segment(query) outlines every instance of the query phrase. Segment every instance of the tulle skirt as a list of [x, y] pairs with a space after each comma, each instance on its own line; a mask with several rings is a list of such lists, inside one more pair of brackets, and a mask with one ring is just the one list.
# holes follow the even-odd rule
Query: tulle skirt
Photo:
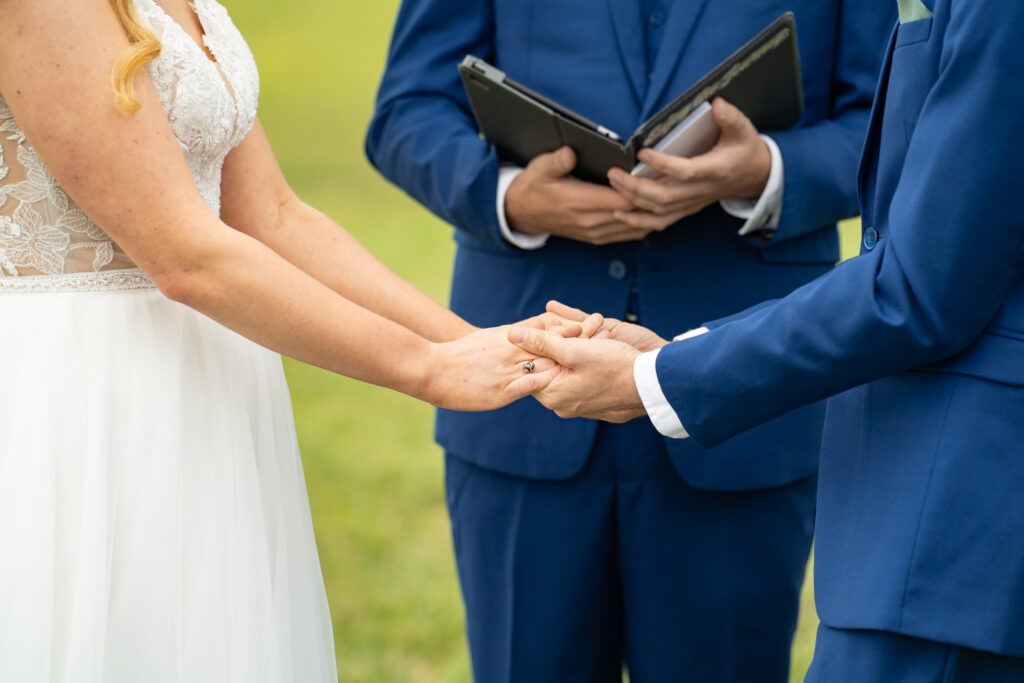
[[315, 544], [288, 393], [280, 357], [151, 289], [82, 293], [0, 293], [0, 681], [7, 683], [252, 683], [314, 683], [337, 680], [329, 612]]

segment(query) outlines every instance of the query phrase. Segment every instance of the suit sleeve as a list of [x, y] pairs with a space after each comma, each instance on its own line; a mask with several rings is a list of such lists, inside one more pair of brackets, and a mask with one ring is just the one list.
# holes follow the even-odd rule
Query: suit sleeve
[[831, 105], [828, 117], [814, 124], [771, 134], [782, 152], [786, 177], [779, 225], [768, 244], [796, 237], [858, 214], [856, 182], [858, 166], [887, 37], [896, 21], [896, 2], [879, 1], [842, 0], [838, 15], [833, 63]]
[[496, 211], [498, 164], [496, 152], [478, 136], [476, 126], [456, 67], [467, 53], [493, 62], [493, 9], [489, 0], [404, 0], [400, 8], [365, 147], [369, 160], [385, 176], [442, 219], [502, 249], [514, 249], [502, 237]]
[[995, 316], [1007, 294], [1024, 273], [1024, 225], [1015, 202], [1006, 201], [1024, 185], [1024, 167], [1020, 162], [1020, 112], [1024, 111], [1024, 89], [1007, 85], [1024, 82], [1024, 55], [1019, 48], [1019, 37], [1024, 31], [1024, 4], [1003, 5], [977, 0], [954, 0], [949, 26], [944, 35], [938, 77], [927, 96], [911, 139], [889, 212], [889, 229], [873, 250], [856, 257], [772, 305], [725, 324], [700, 337], [665, 347], [657, 360], [657, 371], [662, 390], [691, 436], [707, 448], [791, 409], [882, 377], [949, 358], [971, 345]]

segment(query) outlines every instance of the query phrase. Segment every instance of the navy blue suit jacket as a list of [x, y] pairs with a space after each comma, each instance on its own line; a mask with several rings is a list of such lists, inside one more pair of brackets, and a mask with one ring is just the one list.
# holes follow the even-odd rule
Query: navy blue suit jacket
[[1020, 657], [1024, 655], [1024, 271], [1024, 224], [1017, 198], [1024, 183], [1024, 56], [1019, 43], [1024, 31], [1024, 5], [993, 0], [925, 0], [933, 16], [900, 25], [890, 44], [863, 159], [860, 187], [865, 237], [861, 254], [778, 302], [722, 324], [703, 337], [665, 347], [656, 367], [664, 392], [693, 438], [708, 448], [781, 412], [846, 390], [829, 402], [821, 460], [816, 549], [816, 591], [821, 621], [833, 627], [886, 630]]
[[[367, 141], [369, 159], [386, 176], [455, 228], [458, 245], [450, 306], [463, 317], [480, 326], [504, 324], [539, 313], [550, 298], [622, 318], [634, 286], [640, 322], [668, 337], [708, 320], [787, 293], [829, 269], [839, 257], [835, 221], [856, 214], [856, 170], [887, 31], [895, 17], [894, 8], [876, 3], [824, 0], [678, 0], [670, 7], [659, 54], [649, 75], [646, 68], [641, 3], [636, 0], [405, 0], [402, 4]], [[646, 240], [599, 247], [553, 237], [543, 249], [522, 252], [500, 235], [495, 206], [498, 159], [494, 149], [480, 139], [455, 66], [468, 52], [488, 60], [522, 83], [627, 137], [638, 125], [786, 10], [796, 11], [807, 113], [797, 129], [773, 134], [784, 157], [785, 193], [780, 227], [767, 244], [737, 237], [738, 223], [716, 205]], [[484, 414], [438, 413], [437, 441], [448, 450], [479, 465], [518, 475], [542, 478], [569, 478], [585, 464], [597, 427], [591, 420], [562, 421], [529, 398], [502, 410]], [[694, 441], [668, 444], [677, 471], [694, 487], [724, 490], [769, 487], [815, 473], [824, 406], [804, 407], [709, 451]]]

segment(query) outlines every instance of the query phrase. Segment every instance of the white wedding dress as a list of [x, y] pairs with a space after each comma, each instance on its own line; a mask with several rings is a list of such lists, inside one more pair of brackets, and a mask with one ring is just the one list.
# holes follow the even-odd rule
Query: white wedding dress
[[[329, 612], [316, 549], [287, 388], [279, 357], [192, 310], [165, 298], [119, 248], [72, 202], [43, 165], [0, 96], [0, 683], [314, 683], [337, 680]], [[258, 76], [250, 51], [223, 8], [213, 0], [193, 2], [215, 62], [152, 0], [136, 0], [137, 10], [163, 44], [162, 54], [147, 68], [202, 196], [213, 211], [219, 211], [220, 173], [225, 156], [251, 129], [257, 112]]]

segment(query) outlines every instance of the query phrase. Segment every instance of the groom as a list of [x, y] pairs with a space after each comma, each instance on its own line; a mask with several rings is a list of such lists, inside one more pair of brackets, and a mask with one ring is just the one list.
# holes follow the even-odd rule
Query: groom
[[[1024, 57], [1019, 44], [1024, 28], [1024, 4], [982, 0], [899, 0], [900, 24], [890, 42], [861, 168], [860, 189], [864, 225], [861, 255], [779, 301], [707, 326], [689, 339], [668, 344], [640, 327], [610, 321], [599, 335], [630, 341], [561, 342], [542, 333], [510, 332], [527, 351], [556, 359], [569, 369], [538, 396], [565, 415], [626, 417], [646, 412], [662, 433], [711, 447], [788, 410], [830, 395], [821, 460], [816, 557], [816, 600], [822, 623], [808, 680], [817, 683], [887, 683], [891, 682], [1004, 683], [1024, 681], [1024, 232], [1019, 207], [1010, 200], [1024, 184], [1020, 124], [1024, 114]], [[582, 313], [553, 305], [565, 317], [582, 320]], [[632, 346], [657, 349], [640, 355]]]
[[[663, 333], [779, 296], [829, 270], [838, 257], [835, 221], [856, 213], [855, 172], [891, 8], [875, 2], [816, 0], [403, 0], [367, 143], [368, 156], [381, 172], [455, 227], [458, 245], [451, 302], [453, 310], [477, 325], [500, 324], [534, 314], [553, 296], [639, 321]], [[803, 408], [711, 450], [690, 441], [665, 440], [650, 424], [606, 425], [587, 420], [561, 421], [531, 400], [488, 414], [439, 413], [436, 438], [445, 449], [448, 498], [475, 678], [479, 681], [618, 681], [625, 660], [633, 681], [784, 682], [813, 524], [815, 477], [823, 411], [820, 405]], [[520, 82], [625, 136], [787, 9], [797, 14], [807, 113], [798, 128], [761, 138], [745, 116], [722, 101], [714, 107], [724, 135], [716, 149], [663, 184], [613, 172], [608, 186], [584, 183], [569, 176], [576, 159], [569, 148], [538, 156], [525, 169], [501, 166], [495, 150], [480, 139], [455, 67], [467, 52], [486, 59]]]

